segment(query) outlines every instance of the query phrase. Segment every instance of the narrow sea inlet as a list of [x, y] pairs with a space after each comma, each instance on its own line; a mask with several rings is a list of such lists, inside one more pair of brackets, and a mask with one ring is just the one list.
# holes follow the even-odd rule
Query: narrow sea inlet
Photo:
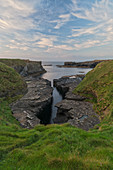
[[43, 77], [42, 78], [46, 79], [50, 81], [51, 81], [51, 85], [53, 88], [53, 100], [51, 110], [52, 114], [51, 112], [51, 118], [50, 123], [53, 123], [53, 119], [56, 117], [57, 111], [57, 107], [56, 109], [55, 105], [62, 100], [62, 96], [58, 91], [55, 86], [54, 88], [53, 85], [53, 81], [54, 79], [58, 79], [64, 76], [72, 76], [78, 74], [85, 74], [91, 70], [90, 68], [65, 68], [57, 67], [57, 65], [63, 65], [63, 62], [44, 62], [42, 63], [44, 68], [47, 72], [41, 76]]

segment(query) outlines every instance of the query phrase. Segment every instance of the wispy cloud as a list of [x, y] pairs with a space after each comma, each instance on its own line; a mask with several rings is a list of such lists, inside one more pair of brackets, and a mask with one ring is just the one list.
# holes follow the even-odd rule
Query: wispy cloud
[[15, 1], [11, 0], [4, 0], [6, 1], [1, 0], [0, 3], [0, 28], [3, 29], [5, 30], [3, 31], [12, 31], [16, 29], [17, 30], [25, 30], [30, 28], [34, 28], [33, 19], [29, 17], [29, 16], [35, 12], [34, 8], [28, 3], [22, 2], [21, 0], [20, 2], [16, 0]]
[[33, 55], [41, 54], [45, 57], [47, 53], [51, 56], [58, 52], [62, 54], [62, 56], [66, 56], [69, 52], [73, 55], [81, 53], [81, 50], [86, 49], [91, 53], [91, 48], [94, 47], [98, 49], [98, 47], [104, 47], [102, 52], [104, 56], [105, 48], [107, 48], [111, 43], [113, 45], [113, 0], [99, 0], [93, 1], [85, 0], [87, 1], [79, 0], [70, 0], [66, 1], [46, 0], [48, 1], [40, 0], [32, 0], [34, 1], [28, 0], [0, 0], [0, 50], [1, 54], [5, 56], [7, 53], [11, 54], [16, 52], [22, 54], [22, 52], [29, 56], [32, 52]]
[[62, 14], [64, 15], [59, 15], [59, 19], [51, 21], [49, 22], [54, 23], [56, 23], [55, 27], [54, 28], [54, 29], [58, 29], [62, 27], [64, 24], [68, 22], [70, 18], [70, 14]]
[[84, 19], [97, 22], [105, 21], [109, 19], [111, 16], [112, 18], [113, 11], [112, 13], [113, 2], [108, 0], [104, 0], [98, 1], [96, 0], [94, 4], [92, 4], [92, 5], [89, 10], [89, 8], [79, 7], [78, 9], [77, 3], [76, 1], [76, 4], [74, 0], [72, 0], [72, 9], [70, 9], [73, 16], [77, 17], [78, 18]]
[[81, 19], [85, 24], [85, 21], [90, 21], [90, 24], [88, 24], [79, 28], [76, 28], [72, 29], [72, 34], [68, 37], [71, 38], [79, 38], [79, 43], [75, 43], [74, 46], [79, 49], [86, 48], [88, 48], [96, 46], [100, 46], [108, 44], [112, 42], [113, 42], [112, 38], [111, 38], [113, 34], [113, 19], [111, 19], [113, 16], [113, 12], [112, 8], [113, 6], [113, 2], [109, 0], [107, 0], [95, 1], [95, 2], [92, 6], [85, 8], [84, 9], [82, 5], [80, 8], [80, 6], [78, 7], [77, 1], [72, 0], [72, 4], [70, 9], [70, 13], [76, 18]]

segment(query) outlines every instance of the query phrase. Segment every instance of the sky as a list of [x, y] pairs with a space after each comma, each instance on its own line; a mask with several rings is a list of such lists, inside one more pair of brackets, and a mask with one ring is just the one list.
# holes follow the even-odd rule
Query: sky
[[99, 59], [113, 59], [113, 0], [0, 0], [0, 58], [18, 58], [47, 61], [73, 61]]

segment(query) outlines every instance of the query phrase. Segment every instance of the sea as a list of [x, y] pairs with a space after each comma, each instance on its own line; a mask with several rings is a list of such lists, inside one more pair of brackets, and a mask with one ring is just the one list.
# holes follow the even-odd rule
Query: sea
[[57, 67], [57, 65], [64, 65], [64, 62], [42, 62], [42, 64], [44, 68], [47, 72], [42, 75], [42, 78], [47, 79], [50, 81], [51, 81], [51, 85], [53, 88], [53, 95], [52, 109], [51, 114], [51, 118], [50, 123], [53, 123], [53, 121], [56, 116], [57, 112], [57, 108], [55, 107], [56, 103], [60, 102], [63, 99], [62, 96], [55, 87], [53, 87], [53, 83], [54, 78], [55, 79], [58, 79], [64, 76], [72, 76], [78, 74], [85, 74], [92, 70], [93, 69], [87, 68], [71, 68]]

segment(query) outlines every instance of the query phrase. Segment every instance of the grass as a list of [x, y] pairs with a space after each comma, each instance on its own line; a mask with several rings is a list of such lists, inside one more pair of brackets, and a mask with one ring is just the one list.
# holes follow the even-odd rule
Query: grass
[[[68, 124], [58, 125], [54, 125], [56, 124], [46, 126], [40, 125], [35, 126], [35, 128], [30, 130], [21, 128], [19, 124], [12, 115], [9, 105], [7, 101], [1, 100], [0, 105], [0, 169], [3, 170], [76, 170], [80, 169], [89, 170], [107, 170], [105, 169], [113, 170], [113, 129], [111, 121], [111, 116], [103, 121], [99, 127], [94, 129], [87, 132], [83, 130], [79, 129]], [[84, 79], [87, 83], [88, 86], [88, 82]], [[93, 71], [90, 73], [93, 74]], [[85, 88], [85, 82], [84, 84]]]
[[80, 84], [74, 91], [74, 93], [78, 93], [79, 94], [87, 97], [89, 99], [86, 99], [94, 104], [94, 108], [96, 112], [100, 115], [102, 121], [104, 118], [111, 122], [112, 124], [113, 120], [113, 60], [111, 61], [109, 61], [103, 62], [97, 65], [93, 70], [88, 73], [84, 79]]
[[16, 96], [16, 97], [20, 95], [21, 96], [24, 92], [25, 94], [26, 88], [26, 84], [18, 73], [12, 68], [11, 68], [8, 66], [2, 63], [0, 63], [0, 97], [4, 97], [8, 99], [8, 98], [12, 98]]
[[[35, 65], [36, 61], [26, 60], [18, 59], [0, 59], [0, 62], [6, 64], [6, 65], [14, 68], [14, 67], [21, 66], [23, 67], [26, 66], [27, 63], [34, 63]], [[38, 61], [36, 62], [40, 63], [40, 61]]]
[[[47, 125], [49, 126], [38, 125], [33, 129], [30, 130], [26, 129], [22, 129], [17, 121], [12, 117], [10, 109], [7, 103], [3, 103], [1, 107], [2, 109], [0, 113], [1, 117], [0, 118], [0, 149], [0, 169], [11, 169], [9, 170], [18, 169], [48, 169], [78, 169], [112, 169], [113, 168], [112, 164], [113, 160], [113, 138], [110, 136], [113, 134], [113, 130], [110, 126], [103, 130], [101, 129], [87, 132], [80, 129], [78, 129], [67, 124], [61, 125]], [[7, 106], [5, 111], [4, 106]]]
[[0, 59], [0, 63], [1, 62], [11, 67], [18, 66], [18, 65], [21, 66], [25, 66], [28, 61], [29, 63], [29, 60], [13, 59]]

